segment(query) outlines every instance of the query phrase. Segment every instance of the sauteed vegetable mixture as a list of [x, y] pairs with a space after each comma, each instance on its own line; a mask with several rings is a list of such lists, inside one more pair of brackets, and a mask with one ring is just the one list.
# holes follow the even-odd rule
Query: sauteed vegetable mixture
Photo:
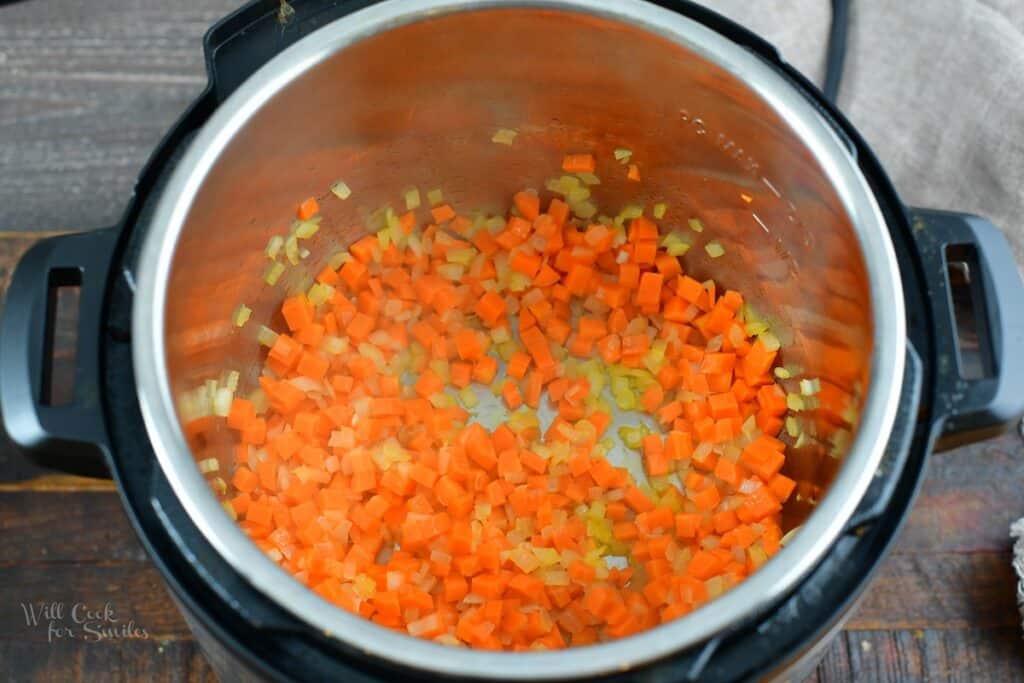
[[[308, 291], [283, 300], [279, 329], [260, 328], [259, 339], [267, 348], [260, 389], [246, 399], [227, 393], [215, 408], [237, 435], [238, 454], [225, 506], [266, 554], [325, 599], [379, 624], [446, 644], [509, 650], [568, 647], [623, 637], [685, 615], [741, 581], [781, 548], [780, 510], [796, 483], [781, 473], [787, 448], [779, 437], [788, 405], [802, 399], [776, 384], [778, 340], [745, 304], [743, 295], [689, 275], [685, 256], [702, 224], [656, 204], [649, 218], [640, 206], [627, 206], [616, 217], [600, 216], [588, 189], [598, 182], [593, 155], [576, 153], [565, 156], [562, 175], [548, 182], [544, 193], [526, 190], [512, 196], [506, 217], [469, 216], [438, 192], [404, 191], [404, 213], [386, 209], [376, 216], [379, 228], [331, 259]], [[301, 242], [320, 230], [318, 199], [302, 201], [290, 235], [270, 240], [268, 283], [304, 256]], [[629, 179], [641, 178], [628, 150], [615, 151]], [[344, 201], [353, 191], [339, 182], [322, 201]], [[710, 258], [725, 254], [714, 241], [703, 244]], [[251, 311], [240, 305], [234, 323], [246, 325]], [[494, 142], [511, 145], [515, 133], [498, 131]]]

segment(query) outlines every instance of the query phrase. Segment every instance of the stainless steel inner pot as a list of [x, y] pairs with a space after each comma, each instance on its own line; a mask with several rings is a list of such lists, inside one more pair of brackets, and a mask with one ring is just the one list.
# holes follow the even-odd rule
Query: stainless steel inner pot
[[[823, 557], [857, 505], [875, 471], [892, 428], [903, 370], [905, 335], [901, 281], [884, 220], [854, 159], [810, 101], [759, 57], [687, 18], [639, 0], [390, 0], [349, 15], [311, 34], [273, 59], [230, 96], [201, 130], [164, 190], [142, 251], [133, 314], [133, 350], [140, 405], [159, 463], [195, 524], [231, 565], [257, 588], [311, 625], [371, 655], [419, 669], [489, 678], [574, 678], [625, 670], [693, 645], [769, 607]], [[256, 547], [224, 512], [195, 464], [176, 414], [175, 396], [228, 368], [243, 371], [242, 389], [253, 387], [261, 359], [253, 322], [240, 331], [229, 321], [237, 303], [246, 302], [256, 322], [266, 322], [285, 295], [305, 286], [333, 251], [360, 236], [364, 212], [398, 199], [404, 186], [441, 187], [455, 206], [502, 211], [512, 191], [543, 186], [567, 151], [592, 151], [605, 160], [617, 146], [631, 148], [644, 173], [641, 185], [604, 176], [595, 198], [613, 214], [625, 201], [668, 202], [670, 218], [684, 230], [686, 217], [699, 216], [727, 253], [714, 261], [697, 247], [684, 258], [688, 271], [742, 291], [788, 341], [781, 360], [859, 397], [854, 437], [844, 457], [831, 457], [820, 447], [803, 448], [791, 457], [786, 472], [822, 494], [815, 509], [790, 507], [786, 519], [805, 523], [787, 547], [747, 581], [690, 615], [642, 634], [614, 642], [557, 652], [497, 653], [454, 649], [394, 633], [333, 607], [281, 570]], [[262, 283], [268, 237], [287, 229], [297, 200], [323, 191], [341, 177], [354, 189], [354, 196], [327, 214], [302, 271], [293, 268], [275, 288]], [[512, 147], [490, 142], [497, 127], [519, 129]]]

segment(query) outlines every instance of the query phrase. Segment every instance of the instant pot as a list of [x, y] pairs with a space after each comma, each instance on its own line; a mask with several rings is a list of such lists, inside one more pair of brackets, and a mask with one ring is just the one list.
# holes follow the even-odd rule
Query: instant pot
[[[992, 436], [1024, 411], [1024, 358], [1024, 287], [1005, 238], [981, 217], [904, 206], [865, 142], [837, 110], [765, 41], [704, 8], [686, 2], [625, 0], [392, 0], [381, 2], [298, 0], [290, 13], [275, 2], [253, 2], [212, 27], [204, 42], [209, 84], [160, 144], [141, 175], [120, 225], [110, 229], [43, 240], [26, 253], [13, 276], [0, 329], [0, 392], [6, 429], [27, 454], [48, 467], [115, 479], [132, 522], [218, 673], [225, 680], [254, 677], [285, 680], [729, 680], [803, 677], [846, 617], [902, 524], [932, 449]], [[273, 287], [262, 282], [267, 239], [287, 223], [294, 202], [342, 177], [355, 189], [351, 207], [380, 207], [407, 185], [438, 186], [457, 205], [503, 208], [502, 199], [523, 186], [540, 186], [566, 151], [593, 150], [606, 158], [617, 147], [629, 147], [645, 169], [642, 187], [609, 179], [594, 192], [603, 205], [657, 197], [701, 215], [728, 252], [715, 262], [692, 250], [686, 268], [739, 289], [785, 333], [782, 361], [857, 398], [848, 442], [795, 451], [786, 468], [811, 493], [784, 514], [799, 529], [781, 552], [746, 581], [690, 615], [627, 639], [555, 652], [497, 653], [450, 648], [395, 633], [333, 607], [276, 567], [224, 512], [197, 466], [179, 424], [174, 397], [229, 367], [242, 371], [242, 386], [254, 384], [262, 362], [253, 324], [239, 331], [230, 314], [244, 300], [256, 320], [267, 321], [284, 296], [309, 283], [300, 268]], [[69, 286], [80, 290], [73, 399], [61, 404], [51, 393], [56, 292]], [[359, 221], [339, 219], [310, 242], [309, 273], [317, 273], [331, 250], [361, 236]], [[520, 131], [511, 148], [490, 141], [501, 126]]]

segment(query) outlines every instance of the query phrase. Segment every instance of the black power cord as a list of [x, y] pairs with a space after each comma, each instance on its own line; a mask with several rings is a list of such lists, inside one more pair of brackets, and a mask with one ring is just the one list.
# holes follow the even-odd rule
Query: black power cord
[[823, 87], [823, 93], [828, 100], [834, 103], [837, 97], [842, 76], [847, 48], [850, 0], [832, 0], [832, 18], [828, 41], [826, 59], [826, 69]]

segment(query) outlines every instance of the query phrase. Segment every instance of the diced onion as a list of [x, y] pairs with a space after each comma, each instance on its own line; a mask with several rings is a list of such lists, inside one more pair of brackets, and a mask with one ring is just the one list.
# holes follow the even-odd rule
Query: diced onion
[[719, 242], [709, 242], [704, 247], [707, 254], [712, 258], [719, 258], [725, 254], [725, 249]]
[[742, 481], [739, 488], [739, 492], [743, 494], [749, 494], [754, 492], [762, 485], [759, 480], [752, 478], [747, 478]]
[[751, 322], [747, 322], [744, 327], [748, 336], [760, 336], [769, 329], [768, 324], [762, 321], [755, 321]]
[[505, 128], [500, 128], [492, 136], [491, 140], [495, 143], [507, 145], [511, 145], [518, 134], [516, 130]]
[[655, 219], [661, 219], [665, 216], [667, 209], [667, 205], [664, 203], [657, 203], [653, 206], [652, 213]]
[[275, 262], [267, 269], [264, 280], [267, 284], [272, 286], [276, 284], [285, 270], [285, 266], [281, 263]]
[[334, 254], [328, 259], [327, 264], [332, 270], [336, 270], [340, 269], [342, 265], [352, 260], [354, 258], [348, 252], [342, 251]]
[[332, 286], [321, 283], [315, 283], [309, 290], [307, 294], [307, 298], [314, 306], [318, 306], [330, 300], [333, 296], [335, 291]]
[[316, 380], [306, 377], [299, 376], [288, 380], [293, 386], [306, 393], [316, 392], [321, 393], [323, 390], [323, 384]]
[[632, 154], [631, 150], [624, 148], [617, 148], [613, 151], [613, 155], [615, 159], [624, 164], [628, 162]]
[[271, 329], [265, 326], [261, 326], [257, 334], [257, 340], [261, 345], [269, 347], [273, 346], [277, 342], [278, 334]]
[[214, 414], [222, 417], [226, 417], [230, 411], [231, 404], [234, 397], [232, 391], [226, 387], [222, 387], [217, 389], [214, 395], [213, 402], [213, 410]]
[[613, 220], [613, 224], [621, 230], [624, 244], [625, 238], [625, 233], [624, 224], [628, 221], [643, 215], [644, 209], [643, 205], [630, 204], [625, 206]]
[[294, 233], [297, 239], [308, 239], [317, 233], [320, 227], [318, 221], [302, 221], [297, 227]]
[[758, 335], [758, 338], [768, 351], [775, 351], [780, 348], [781, 344], [778, 338], [773, 333], [766, 331]]
[[237, 327], [243, 327], [249, 319], [252, 312], [251, 308], [244, 304], [240, 304], [235, 310], [232, 316], [233, 323]]
[[805, 408], [803, 399], [799, 394], [789, 393], [786, 398], [787, 408], [793, 411], [801, 411]]
[[284, 249], [285, 255], [288, 261], [293, 265], [296, 265], [300, 262], [297, 238], [293, 233], [285, 240]]
[[662, 239], [661, 244], [666, 250], [669, 255], [674, 256], [679, 256], [683, 255], [689, 251], [691, 245], [684, 240], [677, 232], [670, 232]]
[[465, 270], [464, 266], [457, 263], [447, 263], [437, 267], [437, 274], [446, 279], [454, 281], [458, 281], [463, 277]]
[[704, 226], [701, 220], [697, 218], [691, 218], [688, 220], [688, 224], [689, 228], [695, 232], [700, 233], [704, 231]]
[[[422, 634], [438, 630], [440, 625], [439, 617], [436, 611], [424, 617], [407, 623], [406, 627], [409, 634], [415, 637], [423, 636]], [[463, 645], [460, 641], [458, 644]]]
[[569, 191], [566, 196], [569, 203], [579, 203], [590, 198], [591, 194], [590, 190], [588, 188], [581, 186], [577, 186]]
[[702, 441], [695, 447], [691, 457], [693, 460], [702, 461], [713, 449], [713, 444], [710, 442]]
[[428, 202], [431, 206], [436, 206], [440, 204], [444, 201], [444, 198], [442, 190], [438, 188], [430, 190], [426, 194]]
[[820, 391], [820, 381], [816, 378], [811, 379], [801, 379], [799, 385], [801, 394], [805, 396], [812, 396], [816, 394]]
[[570, 203], [570, 207], [576, 216], [584, 220], [592, 218], [597, 212], [597, 207], [589, 201]]
[[404, 199], [406, 210], [416, 210], [421, 204], [421, 199], [419, 190], [415, 187], [410, 187], [404, 191]]
[[351, 197], [352, 191], [348, 185], [343, 181], [339, 180], [331, 186], [331, 192], [340, 199], [345, 200]]
[[650, 434], [650, 429], [645, 425], [640, 425], [635, 427], [625, 426], [619, 428], [618, 433], [619, 437], [627, 447], [634, 449], [639, 449], [644, 438]]
[[459, 391], [459, 399], [467, 409], [474, 409], [478, 404], [478, 398], [476, 392], [470, 387], [465, 387]]
[[345, 339], [333, 336], [325, 336], [321, 343], [321, 349], [325, 352], [331, 355], [337, 355], [343, 353], [348, 349], [348, 341]]
[[452, 249], [447, 252], [446, 259], [449, 263], [454, 263], [465, 267], [470, 265], [477, 255], [477, 251], [472, 248], [462, 248], [460, 249]]
[[501, 327], [495, 328], [491, 331], [490, 335], [493, 343], [498, 344], [506, 342], [511, 339], [510, 333], [508, 327], [503, 326]]
[[215, 458], [209, 458], [198, 461], [197, 465], [203, 474], [219, 471], [219, 461]]
[[284, 244], [284, 238], [280, 235], [273, 235], [270, 239], [265, 250], [267, 257], [271, 259], [276, 259], [277, 255]]

